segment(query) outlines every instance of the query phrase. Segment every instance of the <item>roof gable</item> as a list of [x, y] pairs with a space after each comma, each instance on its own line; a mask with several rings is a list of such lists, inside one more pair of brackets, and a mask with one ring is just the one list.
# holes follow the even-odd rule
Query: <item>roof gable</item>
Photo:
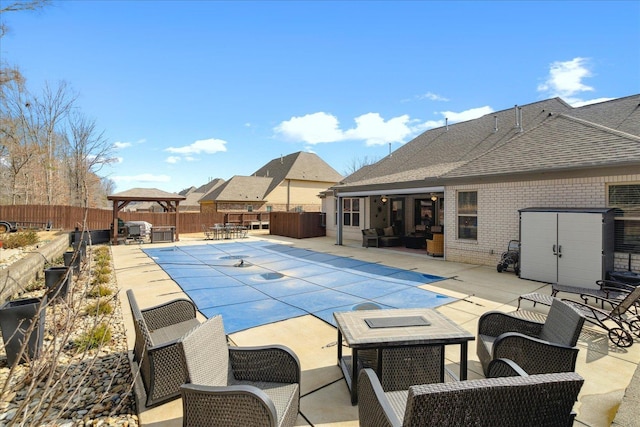
[[285, 180], [313, 181], [333, 183], [339, 182], [342, 178], [341, 175], [314, 153], [301, 152], [297, 152], [272, 160], [255, 172], [252, 176], [273, 178], [272, 184], [267, 193], [271, 192], [278, 185]]
[[267, 193], [267, 190], [272, 182], [273, 178], [258, 177], [250, 176], [234, 176], [234, 177], [215, 188], [200, 199], [200, 202], [205, 201], [242, 201], [247, 202], [262, 201]]

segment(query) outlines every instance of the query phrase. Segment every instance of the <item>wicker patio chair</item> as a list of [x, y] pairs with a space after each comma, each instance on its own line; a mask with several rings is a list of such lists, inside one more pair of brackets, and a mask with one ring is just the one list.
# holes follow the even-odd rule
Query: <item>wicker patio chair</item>
[[482, 365], [485, 376], [487, 376], [487, 369], [491, 360], [501, 358], [513, 360], [529, 374], [536, 374], [574, 371], [578, 352], [576, 344], [585, 320], [577, 311], [557, 298], [554, 298], [545, 322], [542, 323], [524, 319], [505, 313], [495, 311], [487, 312], [480, 317], [478, 327], [477, 354]]
[[363, 369], [359, 375], [358, 387], [359, 405], [359, 422], [362, 427], [439, 426], [466, 426], [509, 427], [572, 426], [575, 415], [572, 410], [584, 380], [575, 372], [503, 377], [411, 386], [408, 390], [388, 392], [384, 392], [374, 371], [370, 369]]
[[131, 288], [127, 292], [136, 335], [133, 356], [134, 362], [137, 362], [146, 393], [146, 406], [152, 406], [180, 397], [180, 387], [186, 380], [186, 369], [183, 364], [178, 345], [178, 340], [200, 322], [196, 317], [196, 307], [190, 300], [178, 299], [156, 306], [140, 310]]
[[298, 358], [291, 350], [283, 346], [257, 347], [238, 348], [228, 346], [221, 316], [215, 316], [190, 332], [181, 341], [182, 353], [188, 374], [188, 382], [181, 387], [183, 407], [183, 426], [213, 426], [228, 427], [267, 426], [291, 426], [295, 424], [299, 409], [300, 381], [301, 372]]
[[[606, 305], [611, 308], [607, 310], [586, 304], [568, 300], [562, 300], [582, 314], [586, 321], [607, 330], [609, 339], [618, 347], [630, 347], [634, 341], [632, 333], [640, 338], [640, 316], [637, 315], [637, 306], [640, 300], [640, 287], [637, 287], [622, 300], [611, 300], [600, 297], [602, 307]], [[584, 295], [589, 298], [589, 293]]]

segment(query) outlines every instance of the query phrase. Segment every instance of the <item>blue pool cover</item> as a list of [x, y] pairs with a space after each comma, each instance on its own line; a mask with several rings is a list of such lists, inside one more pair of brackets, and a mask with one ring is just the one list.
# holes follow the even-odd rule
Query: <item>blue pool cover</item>
[[383, 308], [410, 308], [421, 307], [432, 308], [452, 302], [453, 298], [418, 288], [418, 286], [445, 278], [359, 260], [261, 241], [169, 247], [144, 250], [183, 290], [206, 317], [222, 314], [227, 334], [274, 322], [311, 314], [335, 326], [333, 311], [352, 311], [356, 305], [371, 302]]

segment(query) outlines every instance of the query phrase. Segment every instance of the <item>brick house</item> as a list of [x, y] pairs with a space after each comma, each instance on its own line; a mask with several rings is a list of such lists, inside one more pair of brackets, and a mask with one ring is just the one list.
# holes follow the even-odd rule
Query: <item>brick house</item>
[[235, 176], [212, 189], [198, 201], [201, 212], [273, 212], [292, 211], [321, 212], [321, 200], [318, 195], [342, 179], [341, 175], [314, 153], [297, 152], [274, 159], [249, 176]]
[[577, 208], [582, 207], [616, 207], [615, 230], [615, 269], [640, 271], [640, 94], [604, 102], [573, 108], [558, 97], [492, 113], [476, 119], [428, 130], [378, 162], [360, 169], [324, 193], [323, 209], [327, 216], [327, 235], [334, 236], [339, 245], [345, 239], [361, 240], [363, 229], [394, 226], [396, 234], [407, 236], [419, 229], [435, 227], [444, 233], [444, 256], [447, 260], [484, 265], [496, 265], [510, 240], [519, 240], [519, 210], [531, 207]]

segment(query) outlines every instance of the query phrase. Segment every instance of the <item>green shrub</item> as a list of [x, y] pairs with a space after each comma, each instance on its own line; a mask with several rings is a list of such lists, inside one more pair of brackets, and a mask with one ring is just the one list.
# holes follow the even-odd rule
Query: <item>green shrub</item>
[[105, 286], [101, 285], [95, 285], [88, 291], [87, 295], [91, 298], [96, 298], [109, 296], [113, 294], [113, 291], [109, 288]]
[[86, 332], [75, 342], [79, 349], [83, 351], [89, 349], [96, 348], [105, 343], [111, 341], [111, 332], [109, 327], [107, 324], [101, 323], [93, 328], [89, 331]]
[[7, 249], [13, 249], [20, 248], [33, 245], [39, 243], [39, 239], [38, 234], [32, 230], [23, 231], [9, 234], [3, 237], [3, 247]]
[[92, 283], [92, 286], [109, 283], [110, 279], [110, 275], [98, 274], [93, 278], [91, 285]]
[[111, 268], [108, 266], [100, 266], [95, 270], [96, 275], [110, 275], [111, 273]]
[[96, 302], [88, 304], [86, 308], [86, 314], [89, 315], [98, 316], [96, 315], [111, 314], [113, 311], [113, 307], [109, 301], [101, 300], [96, 301]]

